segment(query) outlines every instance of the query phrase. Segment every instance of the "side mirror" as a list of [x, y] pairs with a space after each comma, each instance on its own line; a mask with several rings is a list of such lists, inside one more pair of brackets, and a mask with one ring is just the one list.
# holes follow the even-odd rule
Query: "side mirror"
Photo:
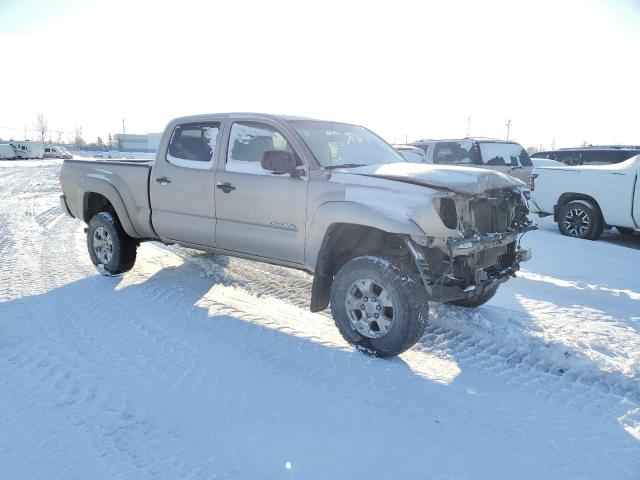
[[262, 158], [261, 165], [264, 170], [277, 174], [289, 174], [295, 177], [296, 173], [296, 161], [293, 154], [291, 152], [282, 150], [271, 150], [269, 151], [265, 151]]

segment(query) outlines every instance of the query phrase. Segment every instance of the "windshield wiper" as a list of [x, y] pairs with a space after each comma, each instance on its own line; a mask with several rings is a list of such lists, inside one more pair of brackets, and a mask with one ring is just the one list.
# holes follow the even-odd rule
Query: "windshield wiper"
[[331, 165], [323, 167], [327, 170], [341, 168], [354, 168], [363, 166], [367, 166], [365, 164], [357, 163], [345, 163], [343, 164]]

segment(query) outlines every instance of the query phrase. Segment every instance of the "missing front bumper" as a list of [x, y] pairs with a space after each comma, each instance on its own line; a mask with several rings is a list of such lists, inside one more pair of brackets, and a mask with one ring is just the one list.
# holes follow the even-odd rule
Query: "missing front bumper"
[[407, 237], [406, 243], [414, 260], [426, 291], [432, 301], [445, 302], [475, 297], [489, 292], [516, 275], [521, 263], [532, 258], [531, 249], [519, 249], [516, 242], [518, 234], [495, 235], [490, 238], [456, 239], [448, 242], [448, 255], [428, 248], [421, 247]]

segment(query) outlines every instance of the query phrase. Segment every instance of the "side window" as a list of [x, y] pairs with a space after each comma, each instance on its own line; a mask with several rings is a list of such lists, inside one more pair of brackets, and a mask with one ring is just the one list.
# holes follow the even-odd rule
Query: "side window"
[[213, 164], [213, 159], [219, 131], [219, 124], [211, 123], [201, 124], [187, 124], [175, 126], [168, 148], [167, 157], [168, 162], [178, 166], [190, 168], [209, 169]]
[[[284, 136], [273, 127], [263, 124], [247, 122], [235, 122], [232, 126], [230, 134], [227, 156], [226, 171], [265, 175], [271, 175], [269, 171], [263, 169], [261, 163], [265, 152], [274, 150], [281, 151], [287, 151], [295, 156], [295, 153]], [[302, 165], [301, 161], [297, 159], [298, 166]]]

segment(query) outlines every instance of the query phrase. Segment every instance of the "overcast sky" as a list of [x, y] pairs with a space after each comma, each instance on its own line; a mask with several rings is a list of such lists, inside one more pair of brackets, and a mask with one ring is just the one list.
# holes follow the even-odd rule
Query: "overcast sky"
[[505, 137], [507, 118], [512, 120], [511, 137], [524, 145], [573, 146], [582, 143], [640, 143], [640, 0], [596, 1], [383, 1], [201, 1], [0, 0], [0, 128], [0, 138], [24, 136], [23, 127], [32, 128], [37, 114], [43, 112], [52, 128], [70, 131], [82, 125], [86, 140], [121, 132], [124, 116], [128, 133], [160, 132], [170, 118], [186, 114], [233, 111], [252, 111], [298, 115], [364, 124], [391, 142], [429, 138], [465, 136], [469, 115], [471, 135]]

